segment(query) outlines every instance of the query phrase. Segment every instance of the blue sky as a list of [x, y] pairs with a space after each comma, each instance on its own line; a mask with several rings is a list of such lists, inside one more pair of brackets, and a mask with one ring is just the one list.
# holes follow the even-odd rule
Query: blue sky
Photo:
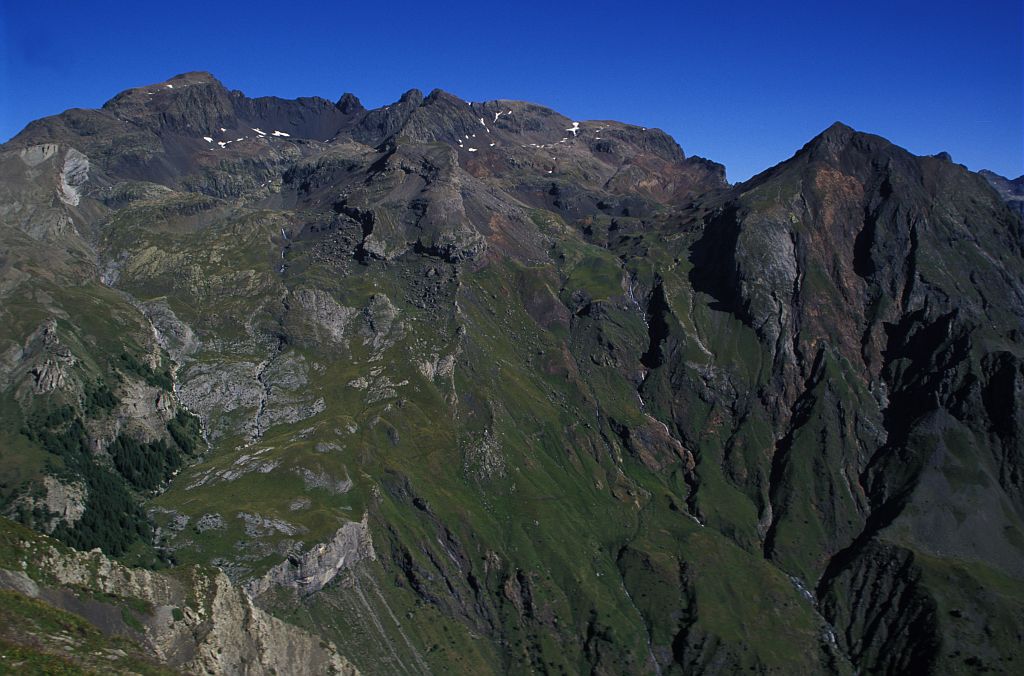
[[72, 107], [96, 107], [122, 89], [158, 81], [188, 70], [210, 70], [228, 86], [253, 95], [318, 95], [333, 100], [351, 90], [369, 107], [390, 103], [408, 88], [443, 88], [469, 100], [512, 98], [544, 103], [575, 119], [615, 119], [669, 131], [687, 151], [725, 163], [731, 181], [741, 180], [784, 159], [835, 120], [882, 135], [920, 155], [945, 151], [972, 169], [989, 168], [1008, 176], [1024, 174], [1024, 93], [1022, 89], [1024, 11], [1020, 0], [990, 0], [979, 3], [906, 0], [841, 2], [760, 1], [594, 2], [479, 0], [472, 2], [229, 2], [107, 2], [0, 0], [0, 140], [6, 140], [33, 119]]

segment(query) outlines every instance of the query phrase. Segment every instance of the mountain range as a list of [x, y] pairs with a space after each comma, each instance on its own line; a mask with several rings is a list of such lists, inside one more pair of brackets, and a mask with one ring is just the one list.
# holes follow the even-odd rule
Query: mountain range
[[519, 100], [469, 102], [443, 91], [409, 91], [391, 105], [367, 111], [357, 98], [249, 98], [202, 72], [119, 93], [98, 110], [75, 109], [33, 122], [0, 148], [0, 451], [0, 645], [24, 669], [269, 673], [1019, 673], [1024, 655], [1024, 182], [968, 170], [945, 155], [918, 157], [884, 139], [835, 123], [781, 164], [733, 186], [719, 163], [688, 155], [662, 131], [611, 121], [579, 121]]

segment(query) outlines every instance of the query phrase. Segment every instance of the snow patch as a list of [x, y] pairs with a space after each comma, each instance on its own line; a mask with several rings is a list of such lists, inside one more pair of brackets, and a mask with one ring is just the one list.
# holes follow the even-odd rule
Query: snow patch
[[261, 136], [266, 136], [266, 132], [265, 132], [258, 128], [252, 128], [252, 130]]
[[291, 135], [290, 134], [276, 130], [274, 131], [273, 131], [271, 135], [273, 136], [282, 137], [288, 137]]
[[208, 136], [203, 136], [205, 137], [202, 137], [206, 142], [211, 143], [213, 142], [213, 138]]
[[572, 128], [566, 129], [567, 132], [571, 132], [575, 138], [576, 134], [577, 135], [580, 130], [580, 123], [575, 121], [574, 120]]

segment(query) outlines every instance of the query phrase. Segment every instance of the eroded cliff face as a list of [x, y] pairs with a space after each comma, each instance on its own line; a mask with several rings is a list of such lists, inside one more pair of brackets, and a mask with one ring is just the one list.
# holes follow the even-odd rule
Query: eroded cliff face
[[[125, 567], [97, 551], [77, 552], [3, 520], [2, 526], [2, 561], [0, 587], [14, 595], [4, 600], [4, 612], [17, 612], [24, 596], [77, 616], [111, 641], [122, 639], [134, 655], [188, 673], [261, 674], [288, 673], [331, 674], [358, 674], [357, 670], [329, 644], [254, 607], [250, 597], [218, 571], [192, 567], [169, 574]], [[45, 625], [32, 626], [33, 617], [20, 618], [27, 626], [6, 628], [6, 641], [21, 632], [31, 636], [43, 655], [52, 651]], [[77, 665], [94, 666], [90, 654], [77, 654], [83, 646], [71, 639], [57, 655]], [[126, 657], [124, 649], [118, 648], [106, 658], [117, 668], [117, 658]]]
[[[728, 186], [720, 165], [687, 155], [663, 132], [613, 122], [573, 120], [523, 101], [466, 102], [448, 93], [410, 91], [393, 105], [367, 112], [356, 99], [249, 99], [199, 72], [122, 93], [98, 111], [74, 111], [36, 122], [0, 150], [0, 219], [7, 258], [0, 261], [0, 349], [6, 513], [84, 549], [98, 546], [129, 561], [214, 564], [224, 573], [186, 582], [150, 572], [152, 585], [200, 586], [209, 604], [145, 639], [173, 664], [219, 669], [257, 659], [335, 664], [310, 643], [274, 644], [274, 614], [333, 644], [365, 673], [524, 672], [665, 673], [1010, 670], [1021, 649], [1024, 590], [1024, 429], [1024, 230], [1019, 216], [984, 179], [942, 157], [916, 157], [883, 139], [834, 124], [787, 161], [742, 184]], [[229, 651], [230, 626], [253, 636]]]

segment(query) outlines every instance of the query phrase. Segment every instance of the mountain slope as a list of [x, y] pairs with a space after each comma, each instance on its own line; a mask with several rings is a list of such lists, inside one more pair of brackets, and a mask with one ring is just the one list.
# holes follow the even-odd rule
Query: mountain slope
[[0, 149], [2, 242], [0, 356], [6, 513], [70, 543], [153, 565], [214, 564], [247, 589], [258, 605], [331, 641], [363, 672], [424, 673], [429, 671], [650, 673], [1010, 670], [1021, 653], [1024, 548], [1022, 486], [1024, 238], [1021, 222], [983, 178], [942, 158], [918, 158], [886, 141], [836, 124], [777, 167], [734, 187], [712, 161], [687, 157], [667, 134], [618, 123], [574, 121], [530, 103], [464, 101], [444, 92], [409, 92], [393, 105], [367, 112], [357, 99], [250, 99], [203, 73], [121, 93], [98, 111], [72, 111], [34, 123]]

